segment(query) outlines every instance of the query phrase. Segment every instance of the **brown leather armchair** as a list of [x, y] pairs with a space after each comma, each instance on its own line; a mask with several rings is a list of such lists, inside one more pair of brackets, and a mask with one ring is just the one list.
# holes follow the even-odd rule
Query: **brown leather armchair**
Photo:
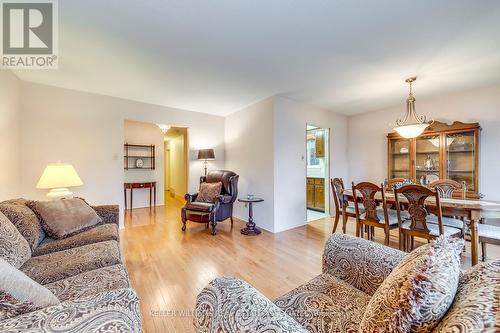
[[218, 195], [213, 203], [199, 202], [196, 201], [198, 194], [185, 194], [186, 204], [181, 210], [182, 226], [182, 231], [186, 231], [186, 224], [187, 220], [199, 223], [204, 223], [211, 226], [212, 230], [212, 235], [216, 235], [216, 226], [217, 222], [221, 222], [229, 218], [231, 219], [231, 226], [233, 223], [233, 203], [237, 200], [238, 189], [237, 185], [238, 183], [239, 175], [231, 171], [223, 170], [211, 171], [205, 176], [200, 177], [200, 184], [204, 182], [212, 183], [217, 182], [222, 182], [222, 186], [220, 195]]

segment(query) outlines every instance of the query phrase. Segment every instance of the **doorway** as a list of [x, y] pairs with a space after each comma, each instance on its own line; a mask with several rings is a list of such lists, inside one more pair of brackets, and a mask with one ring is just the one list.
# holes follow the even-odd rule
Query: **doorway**
[[187, 192], [188, 184], [188, 132], [187, 128], [175, 127], [170, 127], [164, 136], [164, 180], [165, 201], [168, 198], [174, 198], [183, 202], [184, 196]]
[[306, 196], [307, 218], [308, 222], [327, 217], [329, 216], [329, 172], [330, 168], [329, 139], [329, 128], [322, 128], [311, 124], [307, 124], [306, 133], [306, 154], [307, 162]]

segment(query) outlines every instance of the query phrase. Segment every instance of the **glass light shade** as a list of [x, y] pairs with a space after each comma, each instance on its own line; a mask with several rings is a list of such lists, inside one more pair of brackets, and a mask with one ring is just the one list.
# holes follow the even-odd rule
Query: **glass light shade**
[[48, 164], [45, 169], [36, 186], [37, 189], [52, 189], [72, 187], [79, 186], [83, 185], [83, 183], [73, 166], [70, 164], [57, 163], [53, 164]]
[[157, 125], [164, 134], [168, 133], [167, 132], [171, 127], [172, 126], [161, 124], [157, 124]]
[[424, 123], [420, 124], [413, 124], [395, 127], [394, 130], [401, 136], [405, 138], [413, 138], [417, 137], [422, 134], [429, 125], [430, 124]]

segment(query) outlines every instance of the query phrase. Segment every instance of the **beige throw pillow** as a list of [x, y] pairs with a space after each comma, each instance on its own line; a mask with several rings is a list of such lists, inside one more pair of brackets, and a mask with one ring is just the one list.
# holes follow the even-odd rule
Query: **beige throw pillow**
[[44, 230], [51, 238], [58, 239], [63, 239], [86, 230], [102, 222], [102, 220], [92, 208], [81, 198], [72, 198], [70, 199], [63, 199], [51, 201], [32, 201], [27, 204], [38, 216]]
[[0, 321], [9, 318], [50, 306], [59, 304], [57, 297], [45, 287], [37, 283], [20, 271], [1, 258], [0, 259]]
[[359, 332], [410, 332], [414, 333], [431, 332], [446, 313], [453, 302], [457, 290], [460, 271], [460, 256], [464, 246], [464, 240], [442, 236], [436, 240], [418, 248], [406, 256], [394, 269], [373, 295], [367, 307], [360, 325]]
[[201, 183], [199, 192], [197, 197], [195, 201], [199, 202], [214, 203], [217, 196], [221, 194], [222, 182], [209, 183], [205, 182]]
[[5, 215], [0, 212], [0, 258], [2, 258], [14, 267], [18, 268], [22, 266], [25, 262], [31, 258], [31, 250], [27, 241]]

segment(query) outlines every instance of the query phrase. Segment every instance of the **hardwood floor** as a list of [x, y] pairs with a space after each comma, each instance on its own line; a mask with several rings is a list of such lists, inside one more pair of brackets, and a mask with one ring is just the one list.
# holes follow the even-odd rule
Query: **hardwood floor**
[[[121, 232], [121, 244], [126, 264], [132, 284], [140, 298], [144, 332], [193, 332], [192, 317], [196, 295], [213, 279], [220, 276], [234, 276], [244, 279], [269, 298], [273, 299], [306, 282], [321, 272], [321, 260], [324, 244], [331, 233], [334, 219], [326, 218], [315, 221], [307, 225], [277, 234], [273, 234], [265, 231], [257, 237], [242, 236], [239, 231], [246, 223], [236, 219], [232, 228], [229, 221], [218, 224], [218, 234], [212, 237], [203, 224], [188, 222], [186, 233], [181, 232], [180, 209], [184, 204], [175, 199], [167, 198], [166, 206], [157, 208], [155, 213], [150, 213], [149, 209], [137, 209], [125, 215], [125, 228]], [[500, 247], [488, 246], [490, 258], [500, 258]], [[391, 246], [397, 247], [397, 234], [391, 235]], [[350, 220], [348, 224], [348, 233], [353, 233], [354, 221]], [[383, 244], [382, 232], [376, 234], [376, 241]], [[464, 256], [464, 266], [469, 265], [468, 251]]]

